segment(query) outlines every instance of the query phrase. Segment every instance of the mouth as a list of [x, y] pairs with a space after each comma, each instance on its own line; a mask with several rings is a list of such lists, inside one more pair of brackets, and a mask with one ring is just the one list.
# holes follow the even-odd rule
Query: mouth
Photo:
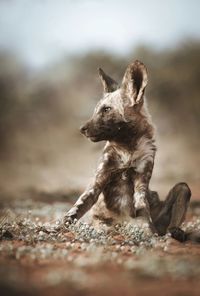
[[89, 139], [93, 142], [97, 142], [102, 140], [102, 135], [99, 134], [95, 135], [91, 135], [88, 133], [84, 133], [84, 136]]
[[100, 141], [99, 137], [97, 136], [88, 136], [88, 137], [92, 142], [96, 142]]

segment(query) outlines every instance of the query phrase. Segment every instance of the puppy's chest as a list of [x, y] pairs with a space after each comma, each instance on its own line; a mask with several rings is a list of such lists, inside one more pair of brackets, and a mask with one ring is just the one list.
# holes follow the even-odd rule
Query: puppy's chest
[[[118, 155], [117, 156], [118, 160], [118, 164], [119, 168], [124, 169], [124, 168], [127, 169], [131, 168], [134, 169], [135, 172], [140, 171], [142, 170], [140, 169], [144, 166], [145, 162], [145, 161], [140, 153], [138, 153], [138, 151], [134, 153], [130, 153], [122, 151], [118, 151]], [[125, 178], [125, 174], [122, 174], [122, 178]]]
[[133, 151], [129, 151], [121, 149], [117, 149], [115, 150], [117, 159], [117, 162], [118, 168], [122, 169], [126, 169], [133, 168], [135, 172], [139, 173], [143, 173], [145, 170], [147, 164], [149, 163], [153, 163], [154, 161], [155, 151], [155, 147], [152, 142], [151, 140], [142, 139], [138, 144], [136, 149]]

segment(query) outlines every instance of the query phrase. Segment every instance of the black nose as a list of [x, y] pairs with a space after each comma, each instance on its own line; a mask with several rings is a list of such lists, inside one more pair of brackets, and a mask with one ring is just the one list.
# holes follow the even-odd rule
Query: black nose
[[86, 125], [84, 125], [80, 127], [80, 132], [83, 134], [85, 134], [88, 128]]

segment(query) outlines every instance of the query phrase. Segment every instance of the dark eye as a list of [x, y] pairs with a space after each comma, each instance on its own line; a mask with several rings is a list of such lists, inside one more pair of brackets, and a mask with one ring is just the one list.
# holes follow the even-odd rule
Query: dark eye
[[103, 106], [105, 107], [102, 107], [101, 111], [102, 113], [106, 113], [110, 111], [112, 108], [108, 106]]

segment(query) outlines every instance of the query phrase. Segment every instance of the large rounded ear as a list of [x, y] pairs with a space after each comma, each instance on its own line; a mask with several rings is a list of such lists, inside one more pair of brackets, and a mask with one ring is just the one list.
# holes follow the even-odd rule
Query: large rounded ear
[[102, 83], [103, 87], [105, 93], [109, 93], [114, 91], [118, 89], [119, 88], [118, 83], [106, 74], [105, 73], [101, 68], [98, 68], [98, 72]]
[[128, 98], [131, 102], [131, 105], [142, 103], [143, 101], [144, 92], [147, 85], [148, 80], [147, 75], [147, 70], [144, 64], [140, 61], [136, 60], [128, 66], [128, 67], [123, 78], [121, 87], [123, 95]]

